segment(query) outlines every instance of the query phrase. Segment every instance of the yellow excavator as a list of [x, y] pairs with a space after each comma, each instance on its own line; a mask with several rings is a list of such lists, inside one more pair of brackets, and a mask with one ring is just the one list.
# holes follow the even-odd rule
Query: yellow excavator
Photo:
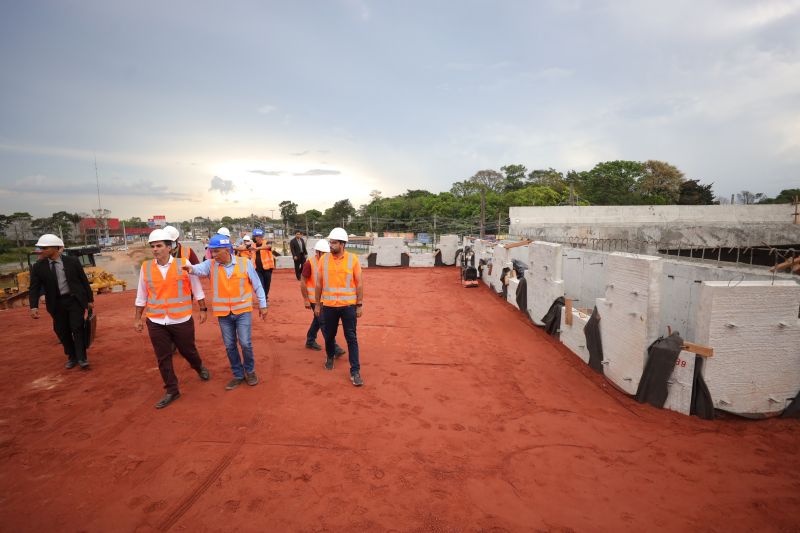
[[[78, 258], [83, 266], [92, 290], [95, 294], [113, 291], [115, 286], [121, 286], [122, 290], [126, 290], [126, 282], [118, 279], [110, 273], [103, 269], [96, 266], [95, 255], [100, 253], [100, 246], [65, 247], [63, 254]], [[39, 258], [39, 254], [31, 251], [28, 255], [28, 269], [12, 274], [7, 275], [4, 277], [14, 277], [16, 287], [6, 288], [0, 294], [0, 309], [7, 309], [13, 307], [26, 305], [29, 297], [30, 277], [30, 268]]]

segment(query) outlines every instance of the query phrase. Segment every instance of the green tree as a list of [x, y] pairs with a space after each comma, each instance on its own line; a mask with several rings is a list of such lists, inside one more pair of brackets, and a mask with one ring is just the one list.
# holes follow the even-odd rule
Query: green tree
[[286, 200], [279, 203], [280, 213], [285, 226], [288, 228], [292, 228], [296, 224], [297, 214], [297, 204], [288, 200]]
[[539, 169], [531, 171], [528, 175], [528, 181], [530, 184], [544, 186], [548, 187], [560, 193], [565, 192], [568, 188], [568, 183], [566, 182], [562, 173], [552, 168], [546, 169]]
[[642, 163], [634, 161], [617, 160], [598, 164], [590, 171], [581, 176], [583, 193], [586, 200], [595, 205], [635, 205], [641, 203], [641, 198], [635, 191], [636, 184], [645, 171]]
[[504, 191], [511, 191], [520, 189], [524, 187], [527, 169], [523, 164], [512, 164], [501, 167], [501, 169], [505, 176]]
[[684, 181], [684, 174], [677, 167], [665, 162], [654, 160], [648, 160], [643, 165], [643, 174], [636, 183], [636, 188], [645, 203], [652, 204], [674, 204], [678, 202], [680, 197], [681, 186]]
[[479, 193], [479, 188], [478, 184], [473, 181], [469, 180], [465, 180], [463, 181], [458, 181], [453, 184], [450, 190], [450, 193], [457, 198], [463, 198], [470, 195]]
[[714, 193], [712, 189], [713, 183], [706, 185], [699, 184], [699, 180], [686, 180], [681, 184], [679, 197], [677, 201], [678, 205], [712, 205], [716, 203]]
[[333, 206], [325, 211], [324, 215], [325, 223], [331, 227], [346, 225], [352, 216], [356, 215], [356, 211], [348, 198], [335, 202]]
[[800, 188], [793, 188], [791, 189], [785, 189], [780, 192], [775, 198], [766, 198], [762, 199], [759, 203], [768, 204], [779, 204], [792, 203], [796, 197], [800, 197]]
[[11, 229], [10, 233], [14, 238], [18, 247], [21, 247], [26, 233], [31, 228], [32, 216], [27, 212], [15, 212], [7, 218], [8, 225]]

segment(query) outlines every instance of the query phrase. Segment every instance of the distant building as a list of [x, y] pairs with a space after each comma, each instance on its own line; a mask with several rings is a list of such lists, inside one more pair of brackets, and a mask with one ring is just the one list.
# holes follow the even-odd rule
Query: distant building
[[150, 228], [162, 228], [169, 224], [167, 224], [166, 216], [162, 215], [156, 215], [151, 218], [149, 218], [147, 223]]

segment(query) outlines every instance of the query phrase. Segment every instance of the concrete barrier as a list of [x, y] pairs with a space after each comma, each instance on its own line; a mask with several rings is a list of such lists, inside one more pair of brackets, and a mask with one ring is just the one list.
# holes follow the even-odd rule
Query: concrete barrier
[[558, 298], [564, 296], [564, 283], [562, 279], [562, 246], [558, 244], [537, 241], [525, 247], [529, 269], [525, 273], [527, 285], [527, 299], [529, 315], [535, 324], [542, 325], [542, 319], [548, 311], [554, 301]]
[[800, 320], [797, 315], [800, 304], [800, 285], [793, 281], [743, 281], [736, 283], [721, 281], [706, 281], [701, 284], [697, 314], [697, 342], [714, 348], [714, 356], [707, 359], [704, 365], [704, 377], [716, 408], [742, 415], [765, 416], [782, 411], [797, 394], [800, 387]]
[[376, 253], [376, 266], [401, 266], [402, 262], [402, 254], [408, 252], [408, 248], [405, 244], [404, 239], [399, 237], [379, 237], [373, 239], [373, 244], [369, 249], [369, 253]]
[[457, 235], [442, 235], [439, 240], [437, 247], [441, 252], [441, 256], [442, 262], [446, 265], [455, 265], [455, 258], [459, 245], [459, 240]]
[[561, 326], [560, 341], [585, 363], [588, 364], [590, 355], [586, 345], [586, 340], [584, 332], [584, 328], [591, 316], [573, 308], [572, 311], [572, 325], [567, 324], [567, 316], [566, 312], [562, 313], [561, 322]]
[[287, 255], [285, 256], [279, 256], [275, 257], [275, 269], [294, 269], [294, 262], [292, 256]]
[[621, 253], [611, 253], [608, 258], [606, 297], [596, 301], [601, 318], [600, 325], [604, 353], [605, 375], [616, 386], [628, 394], [635, 395], [645, 365], [647, 348], [659, 336], [661, 291], [660, 286], [663, 264], [659, 257]]
[[434, 253], [410, 253], [409, 256], [409, 267], [417, 268], [420, 267], [433, 267], [435, 263]]

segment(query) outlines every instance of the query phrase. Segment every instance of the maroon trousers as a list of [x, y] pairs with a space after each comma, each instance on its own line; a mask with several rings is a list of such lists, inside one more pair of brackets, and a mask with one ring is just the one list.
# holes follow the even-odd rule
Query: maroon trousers
[[160, 373], [164, 382], [164, 387], [167, 393], [172, 394], [179, 392], [178, 385], [178, 380], [173, 367], [173, 354], [175, 347], [195, 371], [199, 373], [202, 368], [202, 361], [195, 344], [194, 320], [191, 318], [187, 321], [179, 324], [165, 325], [154, 324], [150, 319], [146, 320], [148, 331], [156, 356]]

